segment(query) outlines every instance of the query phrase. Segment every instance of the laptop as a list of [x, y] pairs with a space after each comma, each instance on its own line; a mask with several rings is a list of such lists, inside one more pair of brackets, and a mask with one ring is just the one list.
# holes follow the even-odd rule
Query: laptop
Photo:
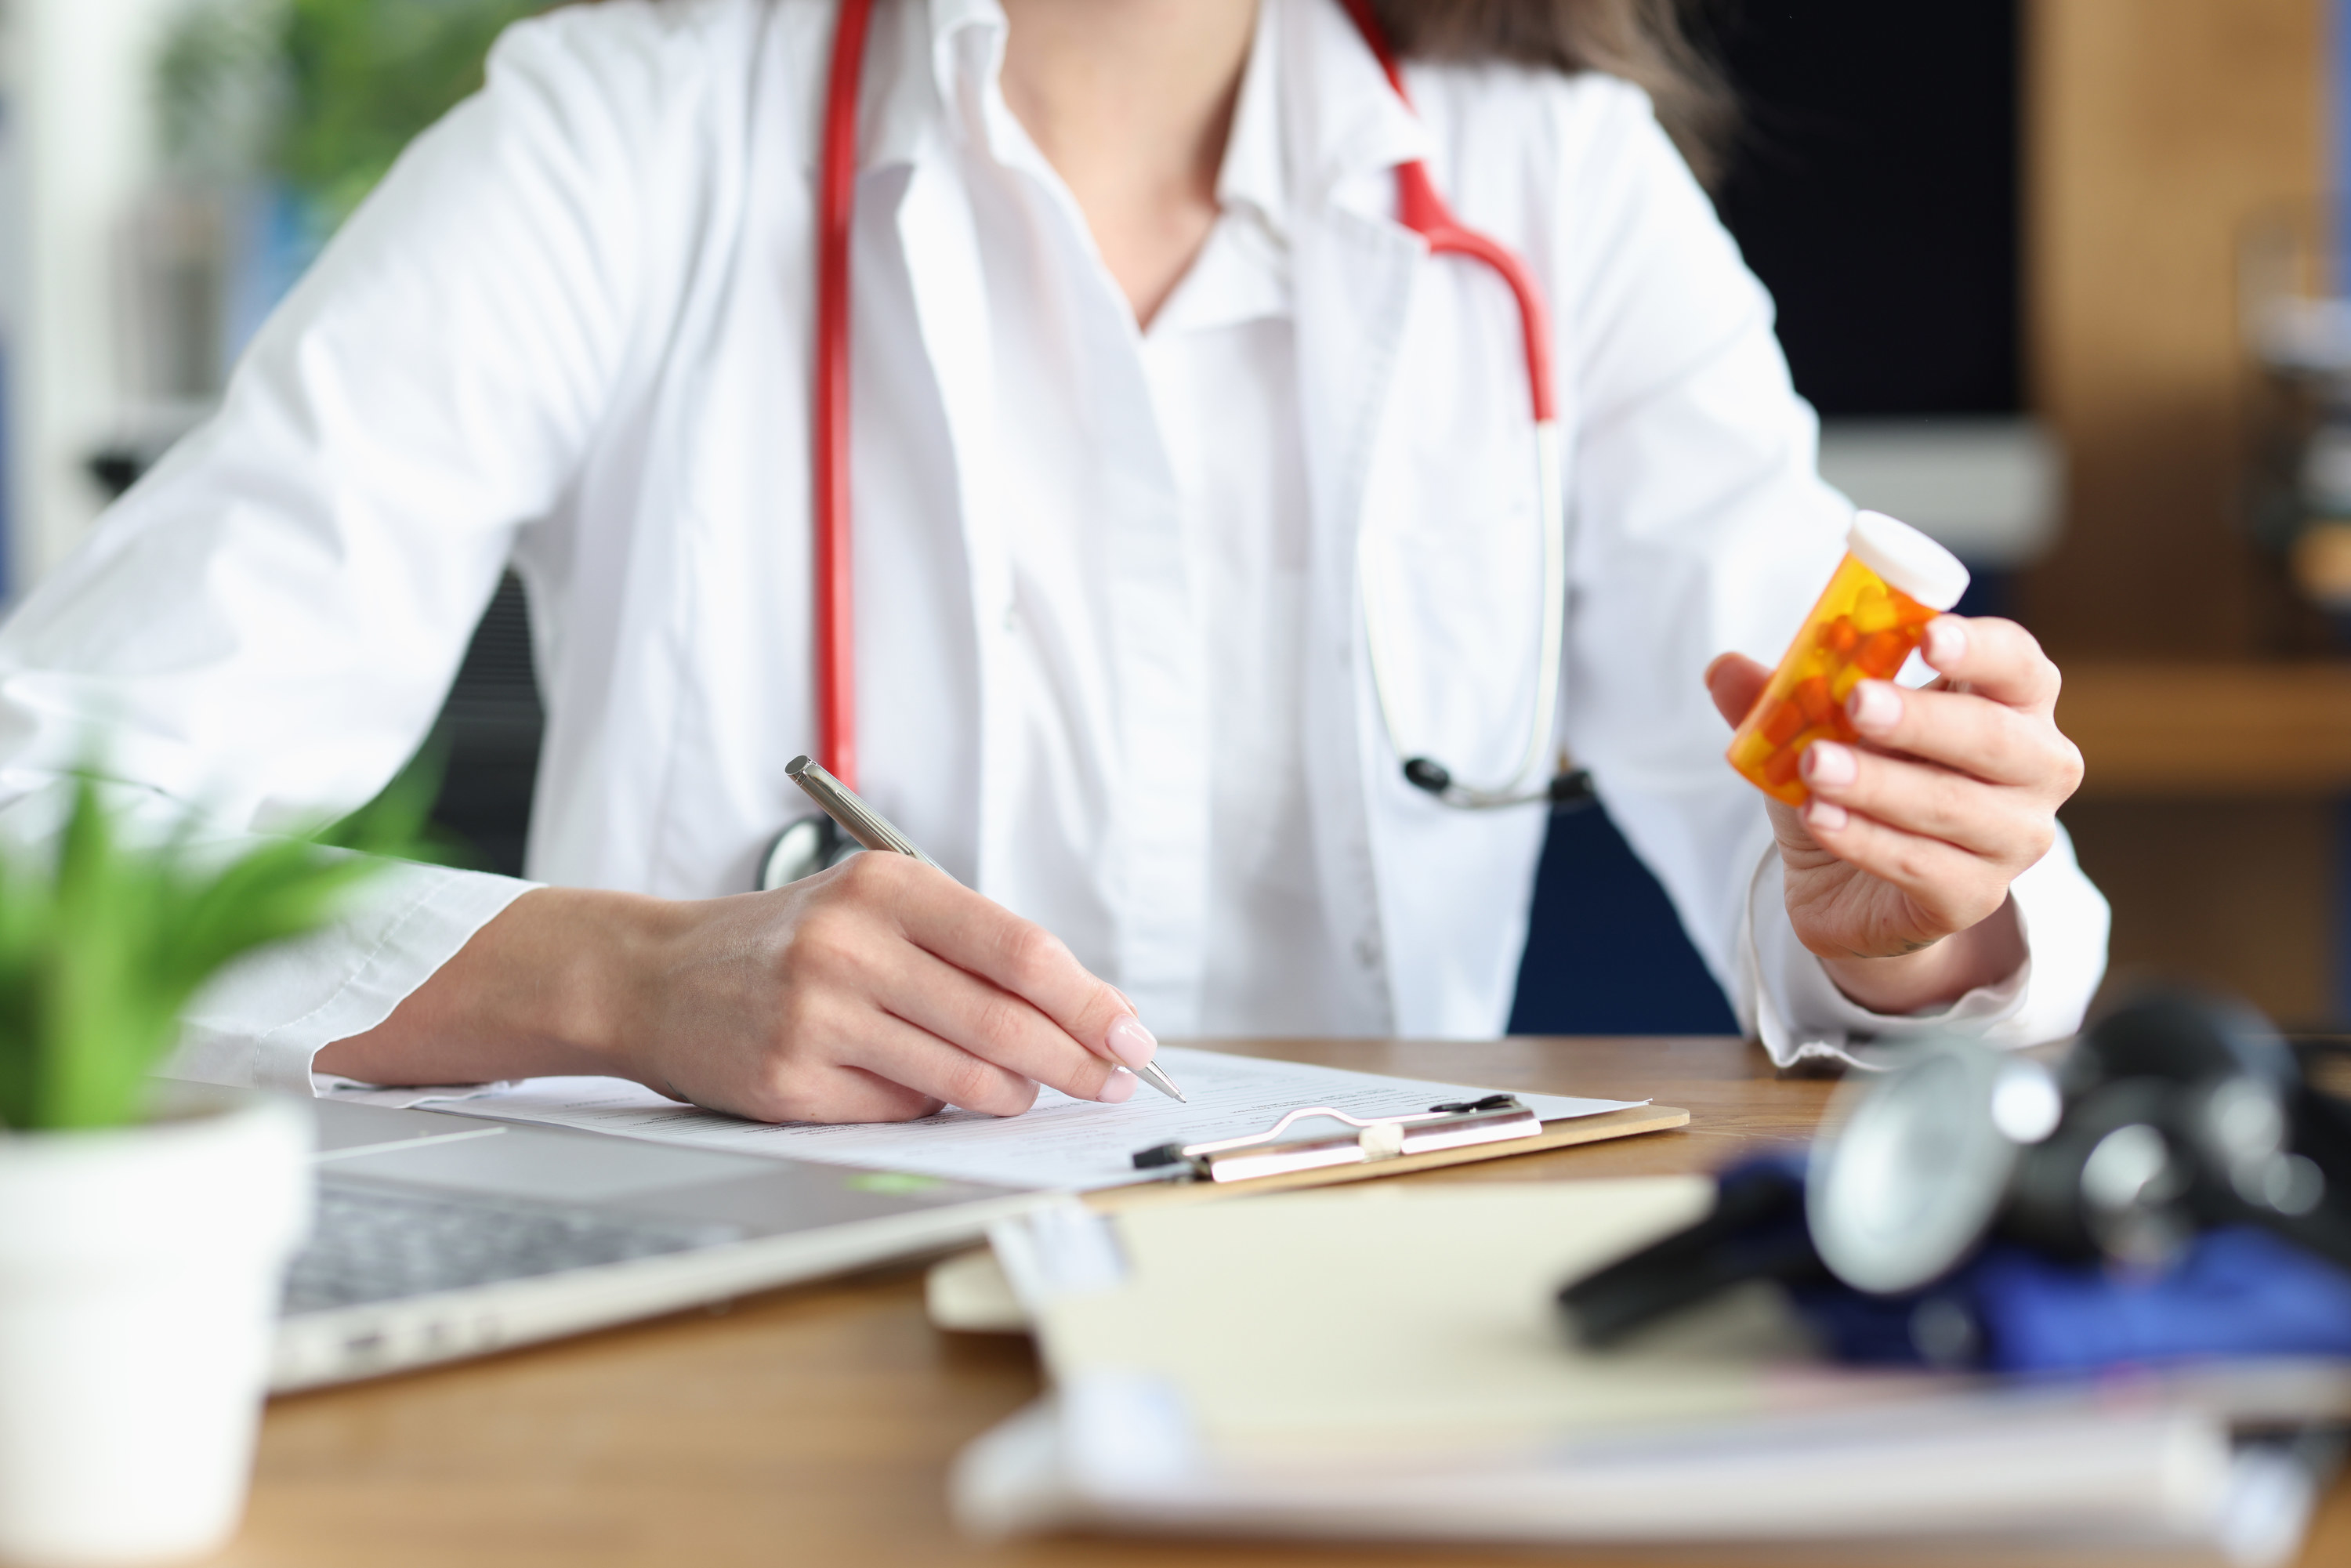
[[439, 1112], [318, 1101], [318, 1212], [312, 1238], [287, 1272], [272, 1371], [274, 1390], [299, 1389], [426, 1365], [712, 1302], [753, 1291], [974, 1241], [994, 1222], [1033, 1207], [1040, 1195], [1014, 1188], [663, 1145], [601, 1134], [499, 1123]]

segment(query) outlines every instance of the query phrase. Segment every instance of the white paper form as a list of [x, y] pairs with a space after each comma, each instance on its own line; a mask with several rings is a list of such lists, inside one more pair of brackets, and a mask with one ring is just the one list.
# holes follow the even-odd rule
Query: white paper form
[[[1479, 1098], [1495, 1091], [1459, 1084], [1394, 1078], [1312, 1065], [1167, 1047], [1156, 1058], [1190, 1096], [1188, 1104], [1170, 1101], [1142, 1085], [1134, 1098], [1118, 1106], [1081, 1102], [1041, 1086], [1034, 1107], [1018, 1117], [999, 1118], [953, 1109], [913, 1123], [839, 1124], [756, 1123], [682, 1104], [630, 1081], [597, 1077], [551, 1077], [427, 1103], [435, 1110], [610, 1133], [658, 1142], [1032, 1188], [1089, 1190], [1147, 1179], [1131, 1165], [1134, 1151], [1171, 1141], [1196, 1142], [1262, 1132], [1290, 1109], [1319, 1104], [1366, 1117], [1420, 1112], [1437, 1103]], [[1546, 1121], [1606, 1113], [1635, 1103], [1525, 1093], [1517, 1097]]]

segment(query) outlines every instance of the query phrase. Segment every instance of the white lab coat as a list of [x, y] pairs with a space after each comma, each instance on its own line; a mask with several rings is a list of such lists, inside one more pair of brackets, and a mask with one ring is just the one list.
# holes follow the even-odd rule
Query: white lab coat
[[[768, 838], [805, 808], [782, 769], [812, 738], [808, 445], [813, 163], [832, 7], [815, 0], [613, 0], [515, 27], [495, 53], [489, 88], [419, 141], [255, 342], [218, 415], [170, 455], [0, 632], [0, 830], [37, 839], [99, 723], [110, 772], [153, 811], [199, 806], [227, 831], [266, 831], [348, 810], [381, 786], [428, 726], [501, 568], [511, 559], [532, 591], [549, 723], [528, 859], [539, 880], [690, 899], [747, 889]], [[1426, 726], [1408, 741], [1473, 776], [1505, 772], [1527, 714], [1537, 609], [1527, 591], [1531, 500], [1516, 327], [1483, 271], [1432, 258], [1391, 216], [1393, 163], [1425, 155], [1460, 215], [1525, 255], [1551, 298], [1575, 533], [1562, 733], [1750, 1028], [1782, 1059], [1930, 1024], [1875, 1018], [1845, 1000], [1792, 937], [1760, 796], [1729, 772], [1699, 672], [1723, 648], [1775, 659], [1836, 559], [1849, 507], [1814, 476], [1814, 420], [1789, 387], [1765, 297], [1632, 88], [1501, 68], [1413, 67], [1417, 119], [1398, 103], [1332, 0], [1266, 0], [1277, 7], [1311, 570], [1303, 697], [1315, 855], [1331, 936], [1366, 973], [1367, 1007], [1332, 1030], [1489, 1037], [1507, 1019], [1545, 816], [1452, 811], [1403, 783], [1368, 678], [1362, 593], [1382, 592], [1398, 628], [1400, 707]], [[853, 252], [857, 618], [863, 785], [875, 804], [960, 878], [987, 892], [1012, 856], [998, 693], [1007, 522], [993, 505], [992, 379], [971, 211], [944, 152], [992, 81], [992, 0], [908, 0], [879, 8], [865, 75]], [[305, 1086], [317, 1047], [373, 1025], [528, 883], [418, 868], [329, 933], [241, 967], [202, 999], [179, 1061], [192, 1077]], [[1943, 1015], [2014, 1044], [2072, 1030], [2102, 970], [2106, 910], [2063, 842], [2014, 889], [2032, 949], [2027, 970]]]

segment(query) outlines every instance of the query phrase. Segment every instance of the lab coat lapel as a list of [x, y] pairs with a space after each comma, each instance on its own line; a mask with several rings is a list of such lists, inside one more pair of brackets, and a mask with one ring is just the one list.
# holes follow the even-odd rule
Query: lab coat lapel
[[1394, 164], [1426, 153], [1427, 131], [1399, 100], [1336, 0], [1268, 0], [1279, 5], [1299, 380], [1311, 521], [1311, 612], [1305, 680], [1306, 765], [1322, 897], [1342, 971], [1359, 974], [1361, 1016], [1333, 1021], [1333, 1027], [1383, 1034], [1412, 1027], [1388, 954], [1427, 935], [1402, 928], [1395, 893], [1399, 884], [1375, 826], [1388, 747], [1368, 674], [1359, 562], [1384, 427], [1392, 417], [1406, 324], [1427, 256], [1424, 240], [1392, 219]]
[[1305, 696], [1308, 785], [1315, 808], [1316, 856], [1334, 938], [1347, 945], [1338, 960], [1371, 980], [1361, 994], [1376, 1000], [1380, 1015], [1345, 1021], [1372, 1032], [1390, 1033], [1399, 1021], [1388, 952], [1402, 933], [1393, 930], [1380, 894], [1384, 878], [1372, 827], [1374, 789], [1386, 744], [1369, 692], [1358, 564], [1364, 517], [1381, 429], [1389, 410], [1408, 310], [1426, 250], [1419, 237], [1399, 225], [1331, 204], [1318, 204], [1294, 216], [1295, 316], [1314, 559], [1310, 574], [1312, 624]]
[[987, 890], [1008, 849], [1008, 816], [1002, 777], [1004, 707], [999, 700], [995, 643], [985, 632], [998, 623], [1010, 599], [1009, 568], [993, 502], [1003, 491], [996, 475], [995, 359], [978, 241], [967, 193], [945, 163], [949, 154], [935, 143], [916, 156], [897, 214], [898, 234], [919, 325], [950, 438], [942, 458], [955, 465], [955, 492], [970, 594], [969, 692], [977, 703], [977, 798], [975, 886]]
[[1322, 892], [1342, 962], [1366, 980], [1358, 995], [1381, 1014], [1345, 1020], [1346, 1027], [1417, 1036], [1487, 1036], [1499, 1025], [1487, 998], [1507, 990], [1523, 936], [1527, 870], [1541, 849], [1541, 812], [1460, 812], [1405, 785], [1379, 710], [1365, 638], [1362, 569], [1367, 537], [1383, 508], [1425, 504], [1433, 486], [1396, 465], [1415, 461], [1398, 434], [1450, 409], [1426, 406], [1451, 397], [1461, 343], [1445, 329], [1412, 330], [1416, 312], [1432, 309], [1433, 264], [1422, 238], [1394, 220], [1394, 166], [1434, 152], [1429, 130], [1404, 105], [1334, 0], [1268, 0], [1283, 6], [1284, 88], [1296, 207], [1294, 221], [1295, 309], [1307, 468], [1314, 508], [1313, 627], [1307, 680], [1308, 759]]

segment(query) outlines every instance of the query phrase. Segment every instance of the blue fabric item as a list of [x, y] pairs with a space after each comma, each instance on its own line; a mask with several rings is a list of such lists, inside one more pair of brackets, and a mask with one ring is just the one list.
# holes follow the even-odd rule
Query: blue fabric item
[[1911, 1332], [1913, 1316], [1920, 1297], [1885, 1298], [1865, 1294], [1831, 1280], [1823, 1283], [1791, 1287], [1790, 1294], [1801, 1313], [1836, 1361], [1870, 1365], [1917, 1365], [1926, 1361]]
[[1842, 1360], [1878, 1364], [1921, 1362], [1919, 1325], [1931, 1319], [1947, 1333], [1956, 1323], [1974, 1332], [1950, 1347], [1964, 1353], [1938, 1359], [2009, 1373], [2085, 1371], [2128, 1364], [2229, 1355], [2286, 1354], [2351, 1355], [2351, 1273], [2265, 1231], [2238, 1227], [2197, 1237], [2175, 1264], [2158, 1274], [2130, 1275], [2096, 1263], [2053, 1260], [2004, 1242], [1991, 1246], [1950, 1279], [1927, 1291], [1898, 1298], [1873, 1298], [1837, 1285], [1798, 1289], [1797, 1303]]
[[1992, 1368], [2010, 1371], [2079, 1369], [2126, 1362], [2206, 1355], [2351, 1354], [2351, 1275], [2292, 1243], [2260, 1229], [2240, 1227], [2198, 1237], [2174, 1268], [2151, 1279], [2132, 1279], [2090, 1265], [2064, 1266], [2019, 1250], [1991, 1251], [1970, 1269]]

